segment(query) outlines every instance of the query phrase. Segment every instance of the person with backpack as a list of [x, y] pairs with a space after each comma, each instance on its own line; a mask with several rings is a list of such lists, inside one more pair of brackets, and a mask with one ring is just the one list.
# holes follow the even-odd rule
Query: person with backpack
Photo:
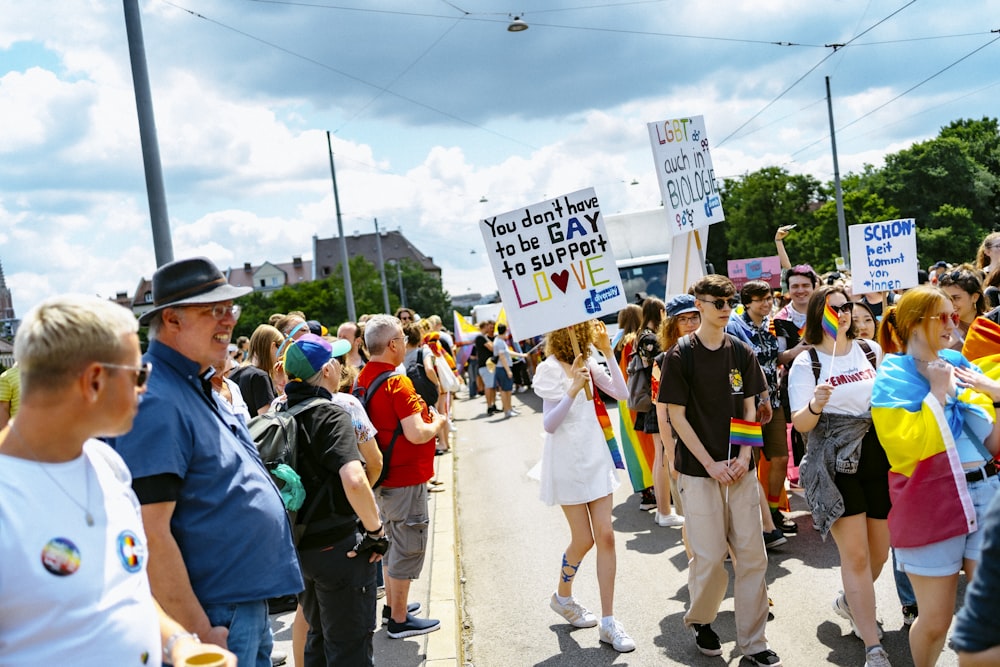
[[355, 389], [377, 431], [376, 439], [383, 454], [383, 480], [376, 493], [390, 543], [383, 565], [385, 576], [386, 603], [389, 608], [388, 635], [392, 639], [425, 634], [440, 629], [440, 620], [416, 618], [408, 609], [408, 598], [411, 581], [419, 577], [425, 558], [429, 525], [427, 483], [434, 475], [435, 437], [443, 426], [444, 416], [432, 411], [415, 390], [409, 378], [396, 372], [406, 355], [405, 337], [400, 320], [388, 315], [375, 315], [366, 322], [365, 339], [371, 358], [357, 378]]
[[678, 484], [686, 514], [687, 540], [692, 554], [688, 571], [690, 604], [683, 621], [693, 632], [697, 648], [703, 655], [718, 656], [723, 653], [719, 637], [712, 628], [729, 582], [724, 562], [727, 552], [731, 550], [735, 581], [733, 591], [738, 649], [755, 665], [773, 667], [782, 664], [777, 654], [769, 648], [765, 632], [769, 608], [765, 578], [767, 563], [760, 512], [760, 486], [751, 471], [754, 465], [749, 446], [731, 447], [731, 418], [753, 421], [757, 411], [756, 396], [768, 388], [753, 351], [744, 343], [725, 332], [732, 310], [738, 304], [733, 283], [724, 276], [710, 274], [695, 282], [693, 290], [701, 321], [695, 333], [684, 336], [665, 356], [658, 401], [666, 404], [671, 425], [678, 439], [674, 461], [680, 476]]
[[874, 583], [888, 557], [889, 535], [886, 521], [890, 507], [888, 480], [889, 464], [872, 424], [871, 398], [882, 350], [875, 342], [852, 338], [852, 303], [841, 286], [820, 286], [809, 299], [803, 341], [813, 348], [795, 358], [789, 373], [789, 399], [794, 427], [807, 438], [807, 452], [800, 466], [800, 477], [815, 523], [824, 539], [832, 533], [840, 557], [843, 588], [833, 602], [833, 611], [850, 622], [855, 634], [864, 641], [866, 666], [883, 667], [891, 664], [881, 644], [882, 631], [877, 623]]
[[[653, 450], [660, 446], [656, 441], [659, 439], [659, 430], [652, 392], [651, 381], [655, 357], [661, 352], [657, 336], [665, 310], [664, 302], [655, 297], [647, 297], [643, 302], [641, 308], [641, 320], [644, 326], [635, 334], [631, 357], [627, 360], [626, 372], [627, 384], [629, 392], [627, 402], [629, 410], [635, 411], [634, 424], [635, 430], [653, 441]], [[652, 485], [641, 491], [639, 507], [640, 511], [658, 509], [661, 504], [658, 500], [661, 494], [669, 493], [668, 489], [658, 487], [655, 474]], [[669, 506], [669, 500], [665, 504]]]
[[[337, 357], [350, 352], [350, 343], [339, 338], [333, 345], [311, 332], [288, 344], [282, 362], [289, 381], [285, 388], [289, 411], [311, 400], [314, 405], [296, 414], [294, 421], [298, 434], [294, 468], [302, 480], [306, 499], [297, 514], [296, 532], [301, 534], [297, 545], [305, 586], [299, 597], [309, 629], [305, 647], [305, 664], [314, 665], [372, 667], [376, 601], [375, 564], [390, 546], [362, 461], [353, 421], [349, 413], [331, 401], [341, 382], [341, 367]], [[306, 525], [299, 523], [303, 516], [308, 518]]]

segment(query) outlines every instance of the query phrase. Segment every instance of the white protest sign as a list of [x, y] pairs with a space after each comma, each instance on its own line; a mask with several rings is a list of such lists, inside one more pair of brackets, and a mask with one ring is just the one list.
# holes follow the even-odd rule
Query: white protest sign
[[852, 291], [856, 294], [909, 288], [918, 285], [918, 261], [916, 249], [916, 223], [912, 218], [848, 226], [851, 261]]
[[479, 224], [510, 328], [518, 338], [528, 338], [618, 311], [627, 304], [596, 194], [592, 187], [479, 221]]
[[668, 212], [670, 220], [667, 230], [670, 235], [701, 229], [725, 219], [715, 177], [703, 116], [693, 116], [647, 124], [662, 200]]
[[703, 257], [705, 245], [707, 245], [709, 230], [705, 229], [696, 236], [694, 232], [675, 234], [671, 240], [671, 248], [670, 261], [668, 266], [667, 289], [666, 294], [668, 299], [674, 296], [687, 293], [689, 288], [696, 282], [706, 275]]

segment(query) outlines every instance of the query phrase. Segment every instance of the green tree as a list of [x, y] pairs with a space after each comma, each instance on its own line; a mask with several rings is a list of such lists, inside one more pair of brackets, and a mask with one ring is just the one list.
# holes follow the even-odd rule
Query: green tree
[[[402, 259], [400, 265], [407, 306], [422, 316], [439, 315], [446, 323], [450, 321], [451, 309], [451, 297], [443, 288], [440, 280], [435, 276], [425, 271], [419, 264], [408, 259]], [[395, 291], [398, 298], [398, 280]], [[389, 284], [394, 285], [390, 279]]]

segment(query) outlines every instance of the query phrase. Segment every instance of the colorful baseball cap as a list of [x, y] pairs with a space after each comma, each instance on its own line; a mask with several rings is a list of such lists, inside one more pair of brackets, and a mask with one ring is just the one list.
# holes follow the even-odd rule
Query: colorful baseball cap
[[350, 351], [352, 346], [350, 342], [342, 339], [337, 339], [332, 344], [320, 336], [310, 333], [302, 336], [288, 345], [283, 358], [283, 365], [289, 380], [307, 380], [321, 371], [331, 358], [341, 356]]

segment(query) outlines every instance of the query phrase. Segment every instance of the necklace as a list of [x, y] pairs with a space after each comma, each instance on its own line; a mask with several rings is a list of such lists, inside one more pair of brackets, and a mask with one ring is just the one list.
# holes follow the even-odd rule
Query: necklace
[[11, 422], [8, 429], [18, 440], [45, 474], [63, 493], [68, 498], [84, 512], [86, 522], [88, 527], [94, 526], [95, 522], [93, 515], [89, 509], [90, 501], [90, 475], [87, 467], [86, 460], [84, 461], [85, 471], [86, 497], [86, 505], [82, 504], [73, 497], [66, 489], [49, 471], [45, 465], [34, 456], [34, 452], [27, 444], [15, 428], [14, 422]]

